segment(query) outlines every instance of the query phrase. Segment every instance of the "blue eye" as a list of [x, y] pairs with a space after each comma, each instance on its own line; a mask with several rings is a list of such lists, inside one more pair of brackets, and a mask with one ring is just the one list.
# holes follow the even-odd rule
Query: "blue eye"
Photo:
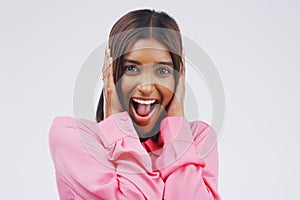
[[163, 67], [158, 69], [157, 68], [157, 73], [164, 75], [165, 74], [171, 74], [171, 70], [167, 68]]

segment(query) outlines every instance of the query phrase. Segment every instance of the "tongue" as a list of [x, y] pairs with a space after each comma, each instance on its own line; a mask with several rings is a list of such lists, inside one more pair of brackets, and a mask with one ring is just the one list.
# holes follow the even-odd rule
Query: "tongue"
[[138, 104], [138, 105], [136, 110], [138, 115], [143, 116], [145, 116], [149, 114], [150, 113], [150, 109], [151, 105], [149, 104]]

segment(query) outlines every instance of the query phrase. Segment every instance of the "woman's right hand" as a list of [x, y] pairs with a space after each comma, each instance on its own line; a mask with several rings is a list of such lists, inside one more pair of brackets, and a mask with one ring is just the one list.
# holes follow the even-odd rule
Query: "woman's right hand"
[[110, 49], [106, 49], [104, 63], [102, 71], [103, 81], [103, 89], [105, 101], [104, 108], [104, 118], [106, 118], [112, 115], [113, 114], [118, 113], [123, 111], [117, 92], [116, 87], [114, 82], [113, 71], [113, 59], [111, 55]]

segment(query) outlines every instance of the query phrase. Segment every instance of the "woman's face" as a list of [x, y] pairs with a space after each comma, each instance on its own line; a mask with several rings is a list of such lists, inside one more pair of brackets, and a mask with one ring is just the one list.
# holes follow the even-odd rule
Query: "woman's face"
[[163, 116], [167, 105], [169, 104], [173, 97], [175, 85], [175, 79], [174, 74], [175, 72], [172, 59], [168, 50], [160, 43], [154, 39], [141, 39], [134, 43], [134, 44], [128, 53], [124, 55], [123, 65], [124, 73], [120, 80], [121, 97], [123, 102], [123, 104], [138, 128], [140, 136], [145, 136], [155, 134], [158, 132], [160, 123], [160, 117]]

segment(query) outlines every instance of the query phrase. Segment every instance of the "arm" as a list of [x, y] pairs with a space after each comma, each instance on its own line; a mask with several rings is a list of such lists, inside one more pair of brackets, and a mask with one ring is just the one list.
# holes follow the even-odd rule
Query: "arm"
[[202, 122], [198, 122], [191, 126], [184, 117], [168, 117], [162, 121], [161, 130], [161, 138], [164, 145], [162, 154], [156, 158], [153, 159], [155, 169], [160, 172], [161, 176], [165, 183], [164, 199], [190, 199], [217, 200], [221, 199], [217, 192], [218, 164], [217, 146], [215, 145], [212, 151], [204, 158], [200, 159], [200, 152], [203, 152], [207, 138], [213, 136], [215, 139], [215, 134], [212, 128]]
[[163, 187], [163, 182], [159, 176], [159, 172], [153, 172], [150, 157], [140, 143], [134, 129], [130, 118], [126, 112], [114, 114], [98, 124], [85, 120], [78, 120], [68, 117], [64, 117], [56, 118], [51, 126], [49, 138], [51, 154], [57, 173], [57, 184], [61, 200], [70, 199], [87, 199], [91, 200], [96, 199], [162, 199]]

